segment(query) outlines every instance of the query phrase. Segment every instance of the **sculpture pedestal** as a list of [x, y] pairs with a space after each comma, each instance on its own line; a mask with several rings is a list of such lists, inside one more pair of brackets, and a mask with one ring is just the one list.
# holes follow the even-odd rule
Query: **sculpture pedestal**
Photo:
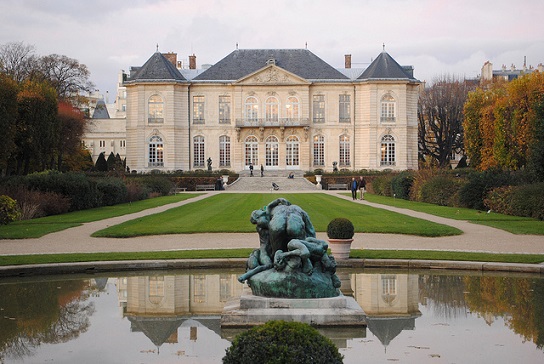
[[314, 326], [327, 327], [360, 326], [366, 326], [366, 315], [358, 303], [351, 297], [341, 296], [326, 298], [299, 299], [273, 298], [254, 296], [249, 287], [245, 286], [242, 295], [238, 298], [228, 301], [223, 310], [221, 317], [221, 327], [250, 327], [263, 324], [271, 320], [295, 321], [309, 324]]

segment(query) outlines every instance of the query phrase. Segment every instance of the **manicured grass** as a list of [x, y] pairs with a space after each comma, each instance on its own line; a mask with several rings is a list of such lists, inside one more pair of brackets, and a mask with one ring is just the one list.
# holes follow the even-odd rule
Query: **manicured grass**
[[[6, 256], [0, 256], [0, 266], [30, 264], [64, 263], [77, 262], [106, 261], [135, 260], [191, 259], [247, 258], [253, 249], [221, 249], [213, 250], [189, 250], [181, 251], [106, 253], [72, 254], [57, 254]], [[435, 251], [372, 250], [351, 250], [350, 257], [360, 259], [411, 259], [434, 260], [471, 261], [513, 263], [536, 264], [544, 262], [544, 255], [524, 254], [502, 254]]]
[[166, 196], [112, 206], [109, 206], [57, 215], [29, 220], [19, 221], [6, 225], [0, 225], [0, 239], [13, 239], [38, 238], [47, 234], [83, 224], [84, 223], [91, 222], [113, 217], [139, 212], [143, 210], [181, 201], [201, 195], [202, 194], [178, 194], [176, 195]]
[[459, 235], [461, 231], [455, 228], [380, 209], [353, 203], [337, 197], [320, 193], [312, 194], [276, 194], [267, 193], [263, 194], [218, 194], [197, 202], [166, 211], [162, 213], [148, 216], [129, 221], [94, 233], [93, 237], [126, 237], [167, 234], [212, 233], [255, 232], [255, 226], [248, 222], [252, 211], [263, 207], [278, 197], [284, 197], [292, 203], [298, 205], [308, 213], [316, 231], [325, 231], [328, 224], [334, 217], [348, 217], [354, 224], [356, 232], [406, 234], [432, 237], [436, 236]]
[[544, 221], [542, 221], [530, 218], [513, 216], [495, 213], [493, 212], [489, 213], [466, 208], [448, 207], [425, 203], [409, 201], [401, 199], [369, 194], [368, 193], [364, 195], [367, 201], [391, 206], [413, 210], [451, 219], [468, 221], [501, 229], [516, 234], [521, 234], [544, 235]]

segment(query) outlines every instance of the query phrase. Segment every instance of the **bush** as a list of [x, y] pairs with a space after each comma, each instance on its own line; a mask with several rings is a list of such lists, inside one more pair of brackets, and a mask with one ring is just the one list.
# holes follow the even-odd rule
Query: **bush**
[[334, 364], [343, 362], [343, 357], [339, 354], [338, 349], [331, 340], [323, 336], [314, 328], [307, 324], [295, 322], [275, 321], [270, 321], [263, 325], [255, 327], [236, 336], [223, 359], [223, 364], [268, 364], [272, 363], [293, 364]]
[[137, 181], [133, 179], [129, 179], [126, 183], [127, 193], [126, 201], [128, 202], [132, 202], [147, 199], [150, 191], [144, 186]]
[[11, 222], [15, 221], [20, 217], [20, 213], [17, 207], [17, 202], [10, 197], [5, 195], [0, 195], [0, 225], [5, 225]]
[[345, 218], [335, 218], [328, 223], [327, 230], [327, 234], [330, 239], [352, 239], [354, 235], [354, 228], [353, 224], [349, 219]]
[[405, 171], [395, 176], [391, 180], [391, 187], [393, 195], [398, 198], [409, 200], [410, 194], [411, 189], [413, 184], [414, 178], [413, 172], [409, 171]]
[[43, 192], [35, 190], [28, 190], [25, 186], [13, 187], [3, 186], [0, 193], [7, 195], [16, 200], [18, 208], [21, 214], [20, 219], [23, 220], [27, 220], [40, 217], [65, 213], [69, 211], [71, 206], [70, 199], [58, 193], [52, 192]]
[[170, 191], [174, 186], [174, 183], [168, 178], [164, 176], [158, 175], [148, 175], [150, 176], [145, 176], [138, 179], [138, 180], [150, 193], [154, 193], [159, 195], [168, 195]]
[[430, 203], [442, 206], [458, 206], [458, 196], [461, 185], [460, 181], [451, 176], [445, 174], [441, 174], [433, 177], [421, 186], [421, 201], [423, 202]]
[[459, 201], [461, 206], [479, 210], [486, 210], [484, 200], [491, 189], [504, 186], [516, 184], [516, 179], [511, 173], [496, 169], [479, 172], [478, 170], [468, 174], [466, 183], [461, 188], [459, 192]]
[[110, 206], [122, 203], [127, 201], [127, 194], [128, 196], [127, 188], [123, 181], [118, 178], [108, 177], [106, 178], [101, 178], [96, 181], [96, 186], [98, 193], [100, 201], [100, 206]]
[[372, 180], [372, 192], [375, 194], [379, 195], [392, 197], [393, 195], [391, 184], [393, 177], [393, 175], [389, 174], [386, 175], [378, 176]]

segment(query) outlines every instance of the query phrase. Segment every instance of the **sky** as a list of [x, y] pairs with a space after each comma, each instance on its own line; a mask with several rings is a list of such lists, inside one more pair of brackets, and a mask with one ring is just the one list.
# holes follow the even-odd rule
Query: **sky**
[[92, 81], [98, 90], [112, 101], [115, 96], [119, 70], [129, 71], [130, 67], [143, 65], [156, 51], [178, 53], [178, 59], [187, 62], [189, 55], [196, 54], [197, 66], [216, 63], [236, 49], [285, 49], [308, 49], [335, 68], [344, 68], [344, 55], [352, 54], [352, 68], [364, 68], [385, 49], [400, 65], [413, 65], [416, 79], [429, 82], [439, 77], [448, 76], [473, 78], [479, 76], [483, 62], [490, 61], [495, 69], [514, 64], [519, 70], [526, 56], [527, 66], [536, 66], [544, 61], [544, 1], [540, 0], [372, 0], [85, 0], [0, 0], [0, 46], [13, 41], [35, 46], [37, 55], [59, 54], [74, 58], [89, 68]]

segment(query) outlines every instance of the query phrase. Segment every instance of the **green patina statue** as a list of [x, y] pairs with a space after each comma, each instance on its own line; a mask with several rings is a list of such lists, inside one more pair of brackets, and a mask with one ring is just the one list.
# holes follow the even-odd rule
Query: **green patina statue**
[[278, 198], [262, 209], [253, 211], [250, 220], [255, 225], [259, 235], [260, 247], [251, 253], [248, 259], [246, 273], [238, 278], [241, 283], [247, 281], [254, 295], [269, 297], [296, 298], [314, 298], [335, 297], [340, 294], [339, 288], [341, 283], [335, 272], [337, 267], [334, 258], [327, 254], [328, 246], [326, 242], [316, 238], [315, 230], [307, 213], [298, 206], [292, 204], [284, 198]]

